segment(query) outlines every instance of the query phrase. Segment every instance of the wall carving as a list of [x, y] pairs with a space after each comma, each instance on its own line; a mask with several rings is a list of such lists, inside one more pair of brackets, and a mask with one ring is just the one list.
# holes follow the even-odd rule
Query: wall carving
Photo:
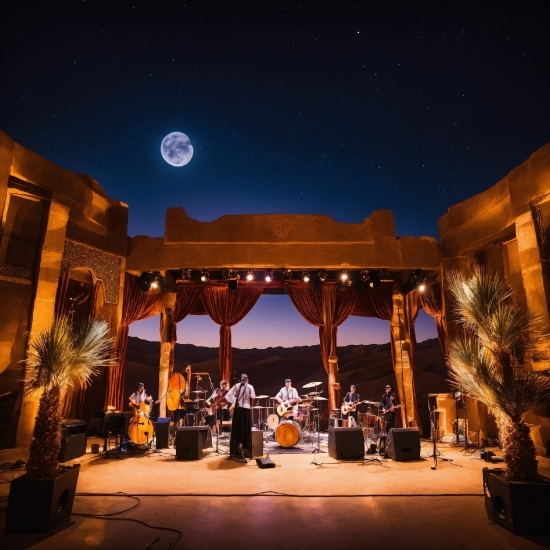
[[65, 240], [61, 271], [63, 273], [75, 268], [87, 268], [93, 271], [96, 277], [104, 283], [106, 303], [118, 303], [118, 296], [121, 266], [121, 261], [120, 257], [98, 250], [70, 240]]

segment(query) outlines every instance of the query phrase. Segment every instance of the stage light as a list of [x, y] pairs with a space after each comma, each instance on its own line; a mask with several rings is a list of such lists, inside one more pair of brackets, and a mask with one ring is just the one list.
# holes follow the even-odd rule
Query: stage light
[[419, 292], [424, 292], [426, 288], [426, 285], [423, 283], [421, 283], [418, 287]]
[[189, 269], [181, 269], [180, 274], [178, 278], [178, 280], [189, 281], [191, 278], [191, 270]]
[[426, 275], [422, 269], [414, 269], [410, 274], [408, 279], [405, 283], [401, 288], [401, 293], [405, 295], [414, 290], [425, 281]]
[[361, 281], [366, 282], [369, 278], [369, 270], [367, 269], [362, 269], [360, 273], [360, 277]]
[[368, 284], [371, 289], [374, 289], [380, 287], [382, 283], [380, 273], [377, 271], [371, 271], [369, 274], [368, 280]]
[[318, 277], [321, 282], [325, 282], [327, 279], [327, 273], [325, 269], [321, 269], [318, 273]]
[[291, 281], [292, 279], [292, 271], [289, 269], [284, 269], [283, 267], [282, 271], [283, 273], [283, 277], [285, 281]]
[[246, 276], [246, 280], [249, 281], [249, 282], [254, 280], [254, 276], [252, 270], [248, 270], [248, 272]]
[[266, 270], [265, 273], [264, 278], [265, 282], [270, 283], [273, 279], [273, 274], [271, 270]]
[[234, 269], [229, 269], [227, 275], [229, 280], [236, 280], [240, 278], [238, 275], [237, 271]]
[[348, 281], [349, 277], [347, 270], [346, 271], [345, 269], [341, 271], [339, 277], [341, 281], [345, 283], [346, 282]]
[[200, 277], [200, 281], [204, 283], [208, 282], [208, 281], [210, 277], [209, 272], [205, 269], [204, 268], [201, 272]]
[[304, 283], [308, 283], [310, 280], [310, 275], [308, 270], [306, 268], [302, 273], [302, 274], [301, 278]]
[[228, 272], [227, 268], [224, 268], [222, 271], [221, 278], [222, 276], [222, 281], [227, 281], [229, 277], [228, 276]]
[[159, 271], [155, 271], [153, 272], [143, 272], [138, 279], [138, 285], [141, 290], [147, 292], [150, 290], [158, 291], [159, 290], [165, 290], [166, 287], [164, 278]]

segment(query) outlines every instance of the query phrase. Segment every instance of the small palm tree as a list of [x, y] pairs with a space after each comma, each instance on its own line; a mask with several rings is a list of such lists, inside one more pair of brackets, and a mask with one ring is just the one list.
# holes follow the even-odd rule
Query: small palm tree
[[66, 315], [55, 320], [49, 328], [38, 333], [30, 340], [26, 363], [25, 393], [32, 394], [42, 392], [37, 413], [26, 471], [29, 478], [38, 478], [56, 476], [58, 465], [58, 456], [60, 449], [60, 403], [62, 390], [76, 384], [86, 385], [101, 368], [110, 365], [112, 360], [110, 353], [113, 342], [109, 337], [109, 329], [106, 321], [90, 320], [77, 331], [73, 329], [71, 321]]
[[506, 479], [513, 481], [535, 481], [537, 477], [537, 463], [534, 443], [530, 436], [529, 427], [521, 420], [524, 414], [536, 408], [550, 403], [550, 377], [540, 373], [524, 371], [517, 356], [548, 335], [534, 330], [539, 318], [529, 313], [524, 305], [514, 301], [511, 289], [501, 276], [485, 268], [476, 266], [471, 276], [467, 277], [459, 272], [450, 272], [447, 277], [448, 287], [454, 298], [454, 312], [463, 332], [461, 336], [451, 341], [449, 345], [449, 368], [452, 382], [467, 395], [483, 403], [494, 413], [499, 429], [499, 436], [506, 465]]

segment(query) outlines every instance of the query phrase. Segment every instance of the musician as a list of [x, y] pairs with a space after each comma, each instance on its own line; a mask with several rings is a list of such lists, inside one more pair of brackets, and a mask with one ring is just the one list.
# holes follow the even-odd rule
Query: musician
[[388, 434], [390, 429], [395, 428], [396, 413], [397, 401], [397, 396], [392, 390], [391, 385], [385, 385], [385, 393], [382, 395], [381, 400], [382, 413], [384, 417], [385, 429], [385, 433]]
[[216, 416], [219, 421], [230, 421], [230, 415], [227, 402], [225, 397], [228, 392], [226, 380], [221, 380], [219, 389], [215, 390], [205, 403], [207, 407], [213, 407], [212, 414], [205, 417], [205, 423], [211, 427], [215, 424]]
[[344, 410], [350, 407], [356, 407], [352, 410], [350, 410], [346, 413], [344, 413], [344, 417], [351, 421], [352, 417], [354, 420], [354, 426], [358, 425], [358, 414], [357, 405], [360, 401], [360, 397], [358, 393], [356, 393], [356, 389], [355, 385], [350, 385], [350, 391], [345, 395], [343, 404], [344, 406]]
[[129, 398], [130, 404], [135, 407], [139, 407], [140, 404], [143, 403], [150, 405], [154, 402], [152, 396], [148, 395], [145, 390], [144, 383], [138, 383], [135, 392], [131, 394]]
[[291, 379], [285, 379], [285, 386], [281, 388], [275, 398], [279, 403], [283, 405], [285, 409], [292, 407], [292, 414], [289, 416], [284, 417], [291, 420], [298, 415], [298, 403], [302, 401], [296, 389], [292, 387]]
[[225, 396], [226, 399], [229, 403], [234, 404], [232, 426], [230, 440], [230, 458], [241, 457], [240, 446], [243, 450], [247, 450], [252, 457], [252, 437], [251, 433], [252, 425], [252, 405], [255, 398], [255, 391], [252, 385], [248, 384], [248, 375], [242, 373], [241, 378], [241, 382], [234, 385]]

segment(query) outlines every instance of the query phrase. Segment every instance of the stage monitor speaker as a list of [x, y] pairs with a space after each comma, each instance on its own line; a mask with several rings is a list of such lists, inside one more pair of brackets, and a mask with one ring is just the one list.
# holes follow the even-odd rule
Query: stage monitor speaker
[[365, 453], [365, 446], [362, 428], [357, 427], [351, 428], [330, 427], [328, 437], [328, 448], [329, 456], [338, 460], [362, 460]]
[[154, 424], [156, 443], [156, 449], [163, 449], [169, 447], [169, 429], [170, 425], [169, 422], [169, 418], [159, 417], [157, 421]]
[[263, 455], [263, 440], [264, 430], [252, 430], [252, 457], [259, 457]]
[[387, 437], [386, 450], [386, 456], [395, 461], [401, 461], [420, 460], [420, 437], [418, 428], [391, 428]]
[[176, 443], [176, 459], [181, 460], [200, 460], [203, 456], [203, 450], [212, 446], [212, 440], [209, 426], [187, 426], [187, 427], [177, 427], [175, 445]]
[[86, 429], [86, 425], [83, 420], [73, 419], [69, 419], [61, 421], [61, 446], [59, 456], [58, 458], [60, 462], [66, 462], [75, 458], [82, 456], [86, 453], [87, 440]]

